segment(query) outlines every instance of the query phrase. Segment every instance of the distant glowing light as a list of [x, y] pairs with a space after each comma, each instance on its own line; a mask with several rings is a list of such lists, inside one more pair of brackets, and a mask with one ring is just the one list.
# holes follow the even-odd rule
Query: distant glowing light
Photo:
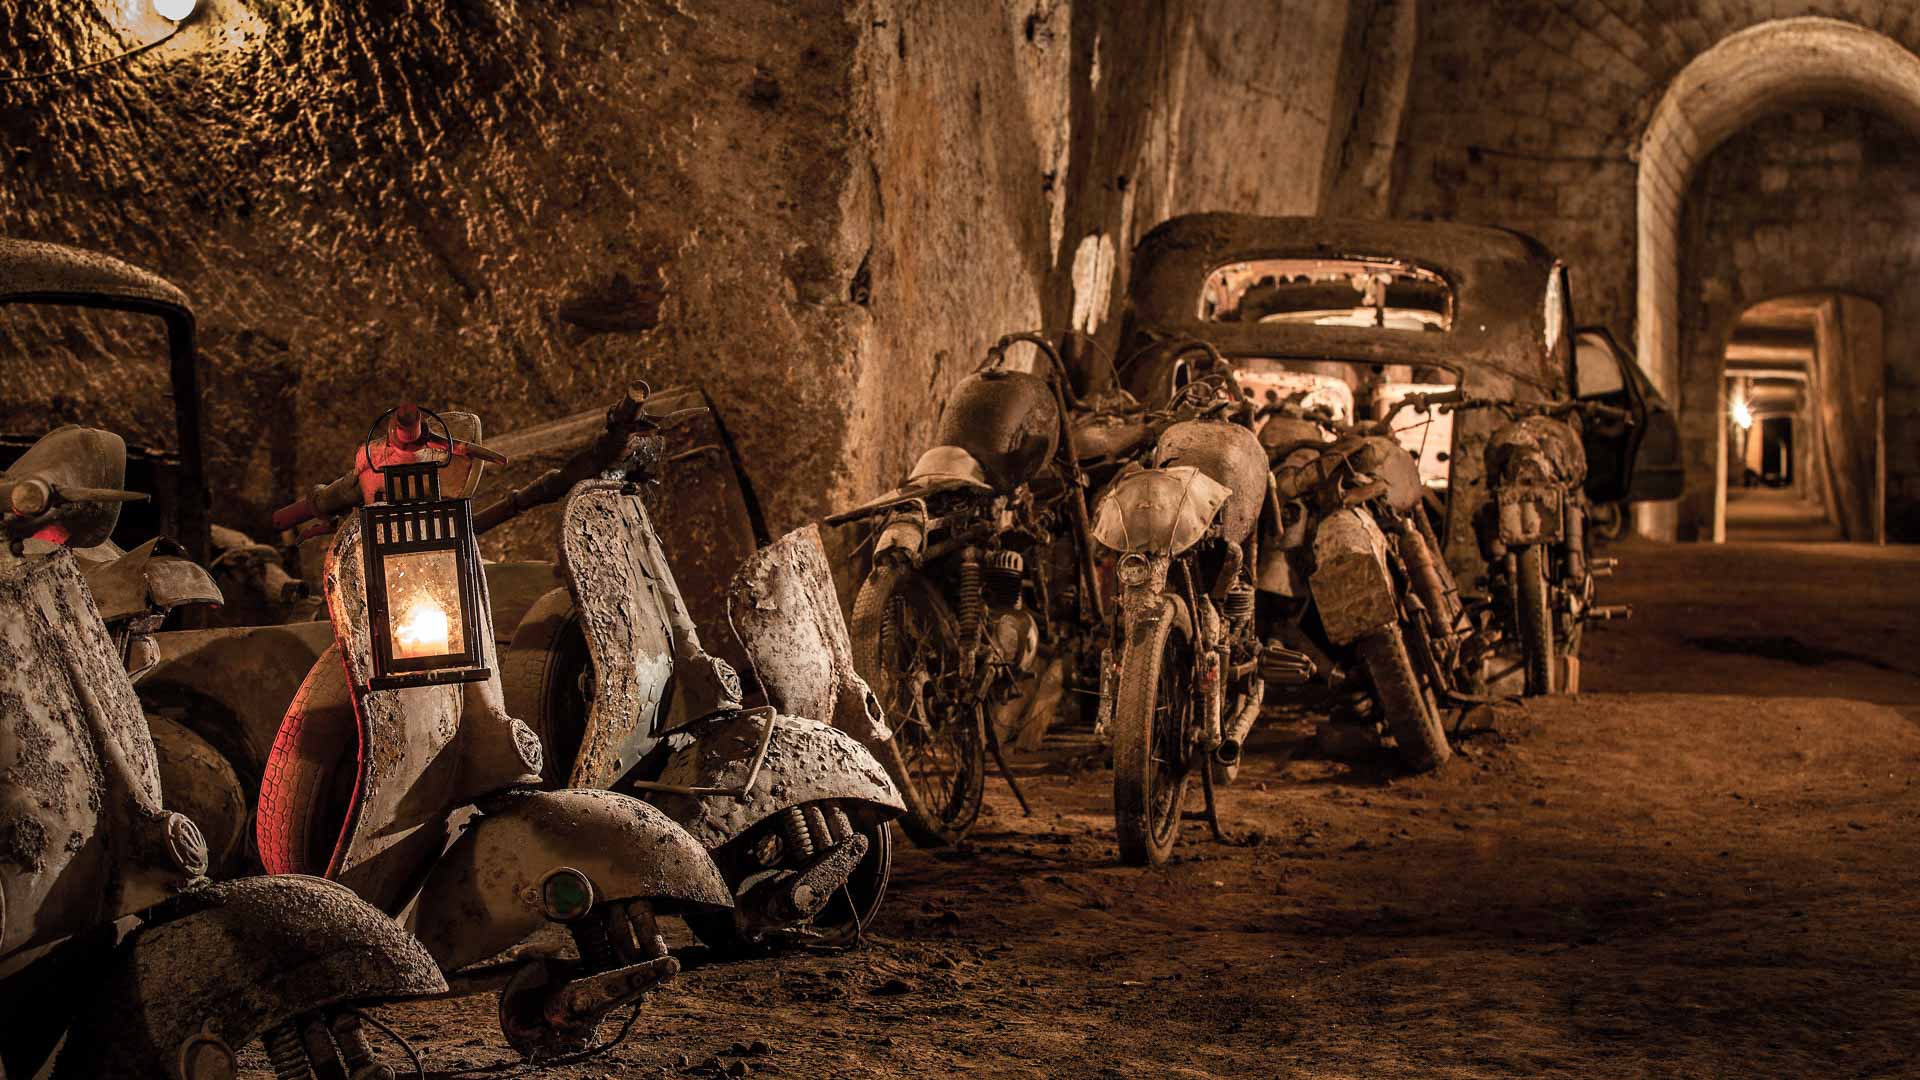
[[1734, 423], [1743, 430], [1749, 430], [1755, 420], [1748, 404], [1744, 399], [1737, 399], [1732, 404], [1731, 413]]
[[198, 0], [150, 0], [153, 11], [161, 17], [177, 23], [185, 20], [191, 16], [197, 8]]

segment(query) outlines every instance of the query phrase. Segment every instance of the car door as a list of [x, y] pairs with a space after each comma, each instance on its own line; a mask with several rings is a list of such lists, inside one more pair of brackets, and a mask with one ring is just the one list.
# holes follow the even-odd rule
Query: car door
[[1684, 484], [1677, 427], [1670, 408], [1634, 360], [1604, 327], [1584, 327], [1575, 332], [1574, 381], [1576, 397], [1625, 410], [1632, 418], [1631, 425], [1588, 423], [1583, 436], [1589, 467], [1585, 490], [1594, 503], [1657, 501], [1679, 498]]

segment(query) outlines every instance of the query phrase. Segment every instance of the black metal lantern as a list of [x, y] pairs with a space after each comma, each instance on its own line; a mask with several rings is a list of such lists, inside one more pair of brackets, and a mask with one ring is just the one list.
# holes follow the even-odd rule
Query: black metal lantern
[[[384, 502], [368, 502], [360, 511], [373, 656], [372, 689], [379, 690], [483, 680], [491, 674], [483, 659], [479, 605], [483, 595], [480, 560], [467, 498], [441, 498], [439, 474], [451, 458], [379, 465], [374, 462], [371, 430], [365, 447], [367, 463], [384, 479]], [[447, 447], [454, 445], [443, 419], [427, 410], [419, 411], [440, 425]], [[375, 421], [375, 432], [393, 411]]]

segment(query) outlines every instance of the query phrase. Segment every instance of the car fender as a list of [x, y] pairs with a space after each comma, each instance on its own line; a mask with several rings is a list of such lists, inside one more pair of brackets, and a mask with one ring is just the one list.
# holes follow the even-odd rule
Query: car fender
[[248, 878], [193, 890], [160, 908], [157, 921], [133, 931], [116, 951], [96, 995], [78, 1012], [57, 1065], [57, 1076], [112, 1078], [154, 1077], [161, 1062], [173, 1064], [187, 1039], [210, 1034], [235, 1051], [274, 1027], [301, 1014], [343, 1005], [365, 1005], [447, 991], [446, 983], [428, 952], [395, 922], [342, 886], [309, 876], [281, 875]]
[[1313, 541], [1314, 569], [1310, 577], [1311, 593], [1328, 638], [1336, 644], [1349, 644], [1371, 631], [1394, 624], [1398, 618], [1398, 593], [1387, 560], [1386, 538], [1370, 514], [1352, 507], [1329, 514], [1318, 524]]
[[516, 790], [483, 801], [480, 812], [434, 866], [413, 908], [413, 930], [444, 969], [453, 970], [496, 954], [516, 944], [548, 921], [541, 905], [539, 883], [551, 872], [566, 866], [586, 875], [598, 900], [648, 900], [661, 912], [696, 907], [731, 907], [731, 891], [703, 846], [659, 809], [625, 795], [599, 790], [572, 789], [555, 791]]
[[[740, 788], [751, 775], [754, 783], [743, 797], [656, 793], [648, 800], [686, 827], [692, 836], [711, 851], [776, 812], [806, 803], [827, 800], [853, 800], [873, 804], [889, 817], [905, 811], [900, 795], [881, 764], [854, 737], [815, 720], [754, 710], [715, 720], [690, 744], [675, 751], [657, 779], [660, 784], [707, 788]], [[752, 771], [770, 714], [775, 725], [757, 774]]]

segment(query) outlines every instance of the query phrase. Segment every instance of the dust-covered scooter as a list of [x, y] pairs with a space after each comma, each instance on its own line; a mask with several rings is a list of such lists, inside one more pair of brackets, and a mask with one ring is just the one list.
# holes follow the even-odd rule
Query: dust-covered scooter
[[[85, 581], [73, 549], [99, 551], [116, 525], [121, 504], [146, 496], [124, 491], [125, 443], [109, 431], [68, 426], [42, 437], [0, 476], [0, 515], [6, 539], [0, 565], [0, 835], [0, 1075], [36, 1077], [53, 1061], [55, 1077], [224, 1080], [237, 1074], [237, 1049], [260, 1039], [278, 1077], [390, 1078], [394, 1073], [375, 1059], [357, 1008], [446, 990], [429, 954], [393, 921], [340, 886], [311, 877], [252, 877], [210, 886], [205, 879], [208, 849], [193, 820], [165, 809], [152, 741], [119, 649]], [[143, 580], [144, 559], [121, 567]]]
[[853, 941], [880, 905], [892, 868], [888, 821], [904, 809], [898, 793], [870, 749], [889, 737], [873, 694], [852, 668], [851, 649], [816, 532], [807, 528], [759, 551], [736, 576], [729, 597], [730, 618], [768, 703], [751, 709], [737, 672], [703, 646], [641, 498], [639, 484], [661, 465], [641, 383], [627, 398], [610, 411], [607, 434], [564, 465], [479, 513], [488, 526], [564, 494], [556, 587], [521, 617], [502, 663], [508, 706], [537, 729], [550, 760], [550, 783], [632, 792], [668, 813], [712, 853], [734, 896], [733, 911], [688, 911], [687, 922], [704, 943], [729, 952], [789, 943], [841, 944]]
[[504, 708], [487, 597], [466, 501], [491, 453], [478, 443], [477, 418], [456, 414], [448, 420], [405, 406], [377, 420], [350, 473], [362, 507], [340, 519], [326, 560], [325, 592], [336, 640], [308, 674], [280, 729], [262, 784], [255, 827], [262, 861], [273, 872], [315, 872], [341, 882], [412, 928], [444, 971], [456, 972], [503, 952], [546, 924], [565, 928], [579, 951], [578, 960], [545, 957], [454, 977], [455, 991], [487, 989], [500, 982], [500, 1022], [509, 1044], [528, 1058], [547, 1059], [588, 1049], [603, 1017], [678, 971], [654, 923], [657, 913], [725, 912], [732, 893], [703, 846], [657, 808], [605, 790], [546, 789], [539, 737]]

